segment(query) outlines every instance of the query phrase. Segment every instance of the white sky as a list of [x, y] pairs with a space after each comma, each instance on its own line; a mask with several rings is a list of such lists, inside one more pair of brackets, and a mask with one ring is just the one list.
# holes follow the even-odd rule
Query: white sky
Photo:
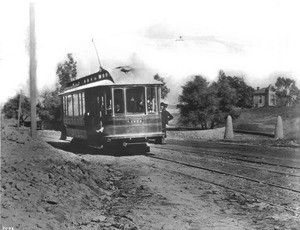
[[[74, 57], [78, 62], [78, 77], [98, 71], [97, 57], [91, 39], [95, 41], [103, 67], [108, 70], [120, 65], [142, 65], [165, 78], [171, 91], [168, 101], [175, 102], [181, 88], [189, 75], [196, 74], [201, 74], [211, 81], [216, 79], [219, 70], [223, 69], [226, 73], [243, 74], [247, 83], [254, 87], [264, 87], [270, 84], [274, 84], [276, 74], [280, 72], [296, 80], [298, 88], [300, 84], [300, 37], [299, 24], [300, 18], [298, 1], [280, 0], [225, 0], [196, 1], [160, 0], [145, 1], [141, 0], [119, 0], [99, 1], [35, 1], [37, 50], [37, 81], [39, 90], [52, 87], [57, 79], [56, 74], [57, 64], [65, 60], [67, 52], [73, 53]], [[29, 1], [0, 1], [0, 74], [1, 80], [0, 103], [5, 101], [23, 87], [26, 91], [29, 79], [29, 54], [27, 50], [29, 31]], [[182, 35], [183, 41], [174, 41]]]

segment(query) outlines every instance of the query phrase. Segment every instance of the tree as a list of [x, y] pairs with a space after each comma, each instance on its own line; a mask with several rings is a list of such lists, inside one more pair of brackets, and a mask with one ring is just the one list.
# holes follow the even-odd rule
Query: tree
[[211, 86], [217, 93], [216, 96], [217, 94], [218, 105], [211, 122], [211, 128], [213, 128], [217, 125], [224, 122], [229, 114], [234, 119], [238, 118], [240, 114], [240, 112], [237, 106], [239, 100], [237, 90], [233, 87], [230, 84], [230, 78], [226, 76], [222, 69], [219, 73], [218, 81], [213, 83]]
[[77, 75], [77, 63], [74, 59], [71, 53], [67, 53], [67, 60], [63, 62], [58, 64], [56, 73], [58, 78], [58, 84], [56, 84], [54, 90], [45, 90], [41, 95], [41, 100], [42, 98], [41, 105], [40, 116], [43, 122], [44, 122], [51, 126], [49, 127], [58, 129], [61, 122], [62, 106], [61, 97], [60, 99], [59, 93], [63, 91], [66, 87], [68, 82], [76, 79]]
[[226, 81], [229, 84], [230, 88], [235, 89], [237, 98], [234, 98], [237, 100], [235, 100], [233, 105], [240, 108], [251, 108], [253, 104], [253, 95], [254, 89], [250, 86], [246, 84], [243, 77], [230, 76], [226, 76], [226, 75], [223, 70], [219, 71], [218, 83], [220, 84], [221, 82], [225, 83]]
[[217, 106], [217, 101], [215, 96], [216, 94], [209, 86], [209, 82], [203, 77], [199, 75], [196, 75], [182, 87], [182, 93], [179, 97], [180, 120], [180, 122], [186, 125], [199, 126], [200, 124], [203, 129], [208, 129], [208, 122], [212, 117], [216, 110]]
[[75, 80], [77, 76], [77, 61], [74, 61], [73, 55], [70, 53], [67, 54], [67, 59], [65, 62], [61, 63], [58, 64], [56, 74], [58, 76], [59, 80], [60, 87], [60, 91], [63, 91], [66, 87], [68, 82]]
[[161, 98], [164, 99], [165, 99], [170, 91], [171, 90], [167, 87], [163, 77], [160, 77], [159, 74], [156, 74], [154, 77], [154, 79], [159, 81], [163, 83], [164, 85], [162, 86], [161, 93]]
[[[30, 117], [31, 112], [30, 107], [31, 105], [29, 97], [26, 97], [28, 96], [22, 94], [20, 98], [20, 92], [12, 98], [7, 101], [4, 106], [2, 110], [6, 118], [12, 118], [17, 119], [18, 117], [19, 103], [21, 97], [21, 105], [20, 120], [20, 124], [23, 124], [24, 126], [24, 123], [28, 117]], [[38, 117], [37, 115], [37, 121], [39, 121], [41, 109], [41, 105], [39, 102], [36, 105]]]
[[278, 77], [275, 84], [276, 88], [276, 93], [278, 100], [277, 104], [285, 106], [289, 106], [295, 104], [300, 98], [300, 92], [298, 88], [297, 88], [295, 84], [295, 80], [288, 78], [282, 77]]
[[242, 77], [238, 77], [234, 76], [235, 77], [228, 76], [229, 85], [236, 90], [237, 96], [237, 101], [236, 106], [242, 108], [251, 108], [253, 105], [253, 94], [254, 90], [252, 87], [247, 85]]
[[219, 104], [219, 105], [222, 111], [227, 112], [229, 112], [231, 108], [231, 107], [236, 105], [238, 101], [237, 91], [235, 88], [231, 87], [229, 83], [229, 78], [223, 73], [225, 72], [220, 71], [219, 74], [218, 81], [215, 83], [213, 83], [213, 86], [216, 87], [217, 91], [217, 95], [219, 99], [220, 97]]
[[194, 76], [192, 80], [188, 81], [182, 88], [182, 93], [179, 97], [180, 121], [185, 125], [189, 125], [196, 126], [201, 125], [202, 129], [213, 128], [220, 124], [224, 123], [228, 115], [231, 115], [233, 119], [237, 118], [240, 114], [240, 112], [236, 105], [238, 102], [238, 96], [236, 88], [231, 87], [229, 79], [223, 71], [219, 71], [219, 76], [217, 81], [210, 84], [205, 78], [199, 75]]
[[57, 129], [61, 121], [61, 99], [59, 95], [59, 87], [57, 84], [54, 90], [46, 90], [42, 93], [41, 97], [42, 99], [41, 108], [39, 112], [39, 115], [43, 122], [44, 122], [49, 125], [53, 128]]
[[[10, 99], [4, 104], [2, 112], [4, 113], [5, 117], [10, 118], [17, 118], [18, 116], [19, 105], [20, 97], [20, 93], [19, 93], [14, 96], [14, 97]], [[21, 118], [25, 118], [24, 119], [28, 116], [30, 116], [30, 101], [28, 97], [24, 95], [22, 95], [21, 98]]]

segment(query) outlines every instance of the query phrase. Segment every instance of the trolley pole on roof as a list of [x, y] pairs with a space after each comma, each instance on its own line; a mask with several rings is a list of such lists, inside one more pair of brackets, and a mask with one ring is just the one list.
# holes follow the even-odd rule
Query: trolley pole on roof
[[30, 91], [31, 111], [31, 116], [30, 114], [31, 120], [31, 135], [34, 140], [37, 136], [37, 132], [36, 127], [37, 129], [36, 118], [36, 48], [35, 27], [35, 18], [34, 3], [31, 2], [30, 5]]
[[102, 68], [100, 60], [96, 46], [92, 38], [92, 42], [94, 46], [97, 56], [99, 65], [99, 69], [101, 72]]

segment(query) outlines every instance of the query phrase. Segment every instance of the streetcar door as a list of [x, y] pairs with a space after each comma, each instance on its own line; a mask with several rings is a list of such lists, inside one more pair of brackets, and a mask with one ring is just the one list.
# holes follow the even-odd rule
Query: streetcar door
[[96, 96], [96, 104], [95, 108], [96, 112], [97, 128], [98, 129], [102, 128], [103, 124], [103, 118], [105, 110], [105, 94], [103, 89], [101, 88], [99, 88], [95, 94]]
[[103, 88], [99, 87], [95, 88], [92, 88], [87, 90], [86, 93], [86, 111], [90, 112], [90, 115], [93, 119], [93, 123], [94, 129], [98, 130], [98, 129], [102, 128], [102, 125], [105, 108], [104, 106], [105, 102], [105, 94]]

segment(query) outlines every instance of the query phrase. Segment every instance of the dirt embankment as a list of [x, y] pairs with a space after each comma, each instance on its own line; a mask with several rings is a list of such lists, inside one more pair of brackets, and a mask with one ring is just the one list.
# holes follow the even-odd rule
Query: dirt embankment
[[112, 169], [110, 164], [90, 162], [74, 154], [55, 149], [41, 140], [32, 140], [26, 130], [16, 130], [9, 126], [1, 127], [2, 131], [1, 144], [1, 203], [2, 207], [1, 216], [1, 227], [13, 227], [13, 229], [136, 229], [135, 225], [123, 212], [116, 213], [114, 209], [116, 198], [120, 197], [120, 190], [114, 185], [123, 177], [122, 173]]
[[[228, 204], [227, 198], [231, 196], [228, 191], [189, 176], [178, 172], [177, 164], [173, 165], [167, 162], [154, 160], [140, 153], [130, 156], [118, 157], [78, 148], [74, 149], [68, 142], [59, 141], [59, 132], [41, 130], [39, 135], [48, 138], [48, 143], [53, 142], [53, 147], [41, 140], [32, 140], [28, 134], [28, 130], [20, 129], [5, 125], [1, 130], [1, 221], [2, 227], [11, 227], [17, 229], [149, 229], [254, 229], [252, 221], [257, 221], [259, 214], [256, 210], [245, 208], [244, 199], [240, 197], [241, 201], [232, 208], [231, 200]], [[168, 133], [168, 137], [174, 137], [170, 142], [180, 139], [203, 139], [208, 138], [218, 141], [223, 137], [222, 129], [207, 132], [199, 131], [192, 131], [187, 138], [187, 132]], [[162, 150], [156, 147], [151, 154], [162, 154]], [[253, 211], [256, 216], [249, 217], [248, 211]], [[166, 150], [169, 154], [174, 155], [173, 150]], [[195, 174], [194, 169], [190, 167], [190, 173]], [[278, 226], [272, 222], [271, 226]], [[237, 192], [233, 196], [239, 196]], [[183, 135], [179, 139], [178, 135]], [[240, 209], [243, 214], [239, 213]]]

